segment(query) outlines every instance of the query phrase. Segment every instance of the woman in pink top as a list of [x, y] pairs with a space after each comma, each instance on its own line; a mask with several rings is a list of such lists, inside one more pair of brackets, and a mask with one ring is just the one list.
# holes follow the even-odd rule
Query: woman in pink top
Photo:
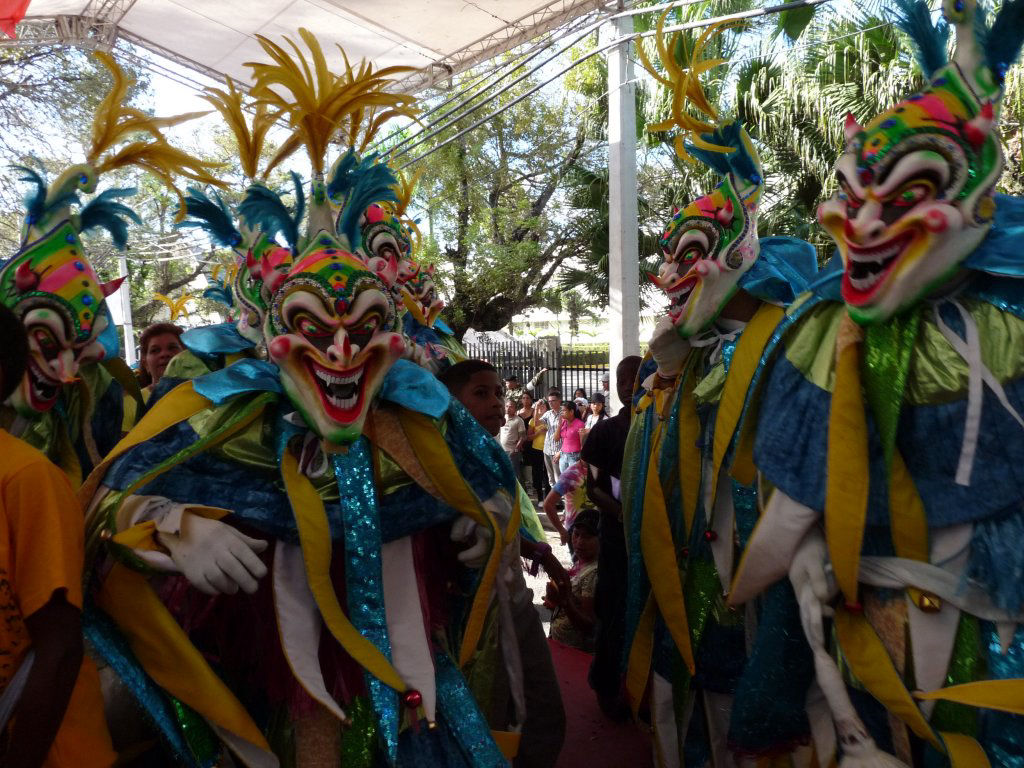
[[581, 437], [580, 432], [584, 427], [584, 423], [579, 417], [574, 402], [567, 401], [562, 404], [561, 413], [562, 418], [560, 431], [561, 445], [561, 451], [559, 461], [559, 471], [563, 472], [570, 466], [579, 460], [581, 448]]

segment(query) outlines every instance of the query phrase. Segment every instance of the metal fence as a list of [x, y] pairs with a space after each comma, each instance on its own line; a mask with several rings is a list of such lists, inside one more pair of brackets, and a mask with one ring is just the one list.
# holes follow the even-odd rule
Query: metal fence
[[549, 369], [537, 383], [536, 392], [542, 396], [551, 387], [558, 387], [565, 397], [570, 397], [577, 388], [584, 389], [587, 397], [602, 389], [602, 376], [609, 371], [609, 351], [599, 351], [562, 346], [555, 338], [527, 342], [486, 342], [464, 345], [469, 357], [488, 361], [496, 367], [503, 378], [514, 373], [524, 385], [543, 369]]

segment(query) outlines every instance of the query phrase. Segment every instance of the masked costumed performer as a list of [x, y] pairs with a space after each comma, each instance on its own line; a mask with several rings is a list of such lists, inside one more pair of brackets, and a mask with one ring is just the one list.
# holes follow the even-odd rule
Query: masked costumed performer
[[102, 284], [85, 254], [80, 234], [99, 228], [107, 229], [118, 249], [126, 246], [128, 220], [138, 222], [137, 216], [119, 200], [134, 190], [107, 189], [83, 205], [78, 194], [93, 194], [102, 173], [133, 165], [149, 171], [170, 186], [174, 174], [212, 183], [206, 165], [169, 145], [160, 130], [193, 117], [151, 118], [123, 103], [132, 83], [109, 55], [96, 53], [113, 75], [114, 85], [97, 109], [84, 163], [69, 167], [49, 186], [40, 174], [24, 167], [25, 179], [37, 186], [28, 199], [20, 250], [0, 267], [0, 300], [21, 318], [29, 337], [30, 363], [23, 380], [1, 410], [7, 428], [47, 454], [77, 484], [120, 438], [122, 419], [122, 385], [133, 387], [133, 377], [118, 357], [119, 339], [104, 300], [120, 286], [121, 279]]
[[[300, 766], [353, 765], [501, 766], [506, 763], [458, 668], [474, 657], [494, 590], [505, 617], [509, 611], [502, 573], [519, 561], [509, 546], [518, 525], [514, 476], [502, 450], [427, 371], [400, 358], [407, 352], [391, 294], [398, 263], [372, 269], [335, 239], [326, 197], [314, 196], [305, 248], [279, 270], [265, 263], [260, 273], [269, 298], [265, 332], [270, 361], [243, 360], [180, 386], [160, 399], [93, 477], [95, 533], [111, 558], [98, 586], [97, 602], [116, 622], [96, 644], [128, 675], [141, 702], [152, 708], [179, 760], [196, 763], [216, 760], [221, 741], [249, 766], [277, 765], [280, 758]], [[344, 112], [387, 84], [386, 76], [366, 71], [363, 90], [338, 97], [344, 81], [326, 70], [316, 38], [301, 31], [313, 54], [316, 88], [289, 76], [302, 69], [281, 47], [260, 38], [277, 65], [255, 65], [258, 96], [280, 101], [301, 130], [317, 179], [335, 119], [325, 104]], [[482, 568], [465, 569], [450, 542], [452, 523], [462, 515], [471, 518], [478, 543], [467, 557], [480, 556]], [[280, 81], [311, 111], [264, 89]], [[195, 736], [211, 730], [218, 740], [198, 744]], [[167, 703], [185, 734], [166, 719]]]
[[[1020, 478], [1024, 446], [1024, 360], [1019, 353], [1024, 322], [1020, 236], [1024, 203], [994, 192], [1005, 161], [996, 123], [1004, 79], [1024, 40], [1024, 2], [1005, 2], [990, 27], [973, 0], [950, 0], [944, 4], [945, 23], [934, 26], [927, 3], [906, 1], [894, 8], [894, 18], [916, 43], [926, 87], [864, 124], [847, 117], [845, 151], [837, 163], [838, 192], [819, 208], [819, 220], [836, 241], [842, 264], [787, 318], [784, 336], [765, 383], [755, 449], [756, 464], [773, 489], [738, 574], [731, 598], [740, 602], [787, 573], [797, 593], [820, 687], [835, 722], [841, 766], [887, 765], [1019, 766], [1024, 754], [1024, 581], [1024, 487]], [[828, 720], [815, 734], [817, 753], [824, 762], [838, 749]], [[956, 54], [947, 61], [948, 26], [956, 28]], [[830, 614], [839, 666], [828, 651]]]
[[[764, 186], [759, 158], [747, 132], [738, 121], [715, 124], [689, 115], [686, 103], [718, 122], [717, 112], [703, 93], [697, 77], [720, 62], [701, 59], [705, 49], [728, 25], [711, 26], [691, 45], [693, 61], [683, 70], [674, 55], [681, 48], [678, 34], [664, 41], [661, 16], [656, 40], [663, 68], [648, 67], [661, 82], [674, 90], [672, 117], [651, 130], [675, 130], [675, 149], [686, 161], [694, 156], [725, 178], [713, 192], [676, 211], [662, 240], [664, 263], [654, 281], [669, 295], [669, 311], [657, 324], [650, 348], [657, 366], [633, 420], [623, 466], [622, 499], [629, 559], [626, 631], [628, 653], [627, 690], [633, 707], [638, 709], [650, 679], [652, 708], [660, 764], [672, 767], [710, 759], [715, 767], [734, 764], [725, 746], [731, 712], [747, 659], [744, 615], [726, 609], [723, 597], [732, 576], [735, 554], [744, 544], [757, 516], [749, 449], [735, 444], [746, 392], [758, 371], [761, 354], [786, 305], [803, 289], [816, 270], [815, 250], [806, 242], [789, 238], [757, 238], [757, 210]], [[765, 753], [787, 748], [808, 730], [801, 701], [776, 703], [793, 722], [773, 733], [743, 734], [743, 746], [759, 740], [756, 750]], [[799, 654], [778, 637], [771, 654], [798, 662]], [[762, 710], [750, 725], [767, 730], [772, 713]]]

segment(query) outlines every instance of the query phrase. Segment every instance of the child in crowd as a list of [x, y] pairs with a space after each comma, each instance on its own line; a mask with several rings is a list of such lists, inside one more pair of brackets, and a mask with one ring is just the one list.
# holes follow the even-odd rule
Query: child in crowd
[[[106, 768], [116, 761], [105, 722], [98, 673], [92, 661], [84, 655], [81, 614], [84, 553], [84, 517], [66, 475], [37, 450], [0, 429], [0, 455], [4, 456], [0, 477], [0, 765], [9, 768]], [[20, 383], [27, 363], [27, 344], [22, 324], [10, 310], [0, 304], [0, 403], [6, 400]]]
[[[544, 499], [543, 508], [549, 519], [560, 534], [563, 545], [568, 543], [571, 551], [573, 551], [569, 530], [583, 501], [587, 467], [585, 462], [578, 460], [563, 471], [549, 493]], [[565, 514], [564, 523], [559, 517], [557, 507], [558, 501], [564, 498], [565, 504]]]
[[547, 424], [542, 417], [550, 410], [547, 401], [542, 399], [537, 401], [533, 407], [531, 417], [528, 422], [527, 443], [524, 449], [524, 458], [532, 471], [533, 492], [538, 502], [543, 503], [545, 497], [550, 491], [551, 487], [544, 464], [544, 448], [547, 430]]
[[544, 603], [553, 613], [550, 632], [552, 638], [569, 646], [588, 652], [594, 652], [594, 637], [596, 620], [594, 596], [598, 575], [598, 555], [599, 551], [598, 530], [599, 516], [597, 510], [590, 508], [580, 511], [570, 528], [573, 549], [576, 554], [576, 561], [569, 571], [570, 581], [569, 589], [552, 581], [548, 583]]
[[572, 402], [564, 402], [561, 407], [561, 423], [559, 429], [559, 436], [560, 444], [558, 470], [563, 472], [580, 458], [581, 445], [581, 437], [580, 433], [584, 426], [584, 422], [579, 417], [576, 404]]

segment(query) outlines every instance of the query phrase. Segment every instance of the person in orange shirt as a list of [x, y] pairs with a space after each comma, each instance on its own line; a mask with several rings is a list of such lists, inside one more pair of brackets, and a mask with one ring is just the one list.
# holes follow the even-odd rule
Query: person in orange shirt
[[[7, 768], [108, 768], [116, 759], [103, 715], [103, 705], [96, 667], [84, 654], [81, 616], [84, 549], [84, 518], [66, 475], [37, 450], [0, 429], [0, 454], [5, 458], [0, 473], [0, 763]], [[8, 308], [0, 306], [0, 402], [6, 400], [21, 380], [27, 360], [27, 345], [22, 324]]]

